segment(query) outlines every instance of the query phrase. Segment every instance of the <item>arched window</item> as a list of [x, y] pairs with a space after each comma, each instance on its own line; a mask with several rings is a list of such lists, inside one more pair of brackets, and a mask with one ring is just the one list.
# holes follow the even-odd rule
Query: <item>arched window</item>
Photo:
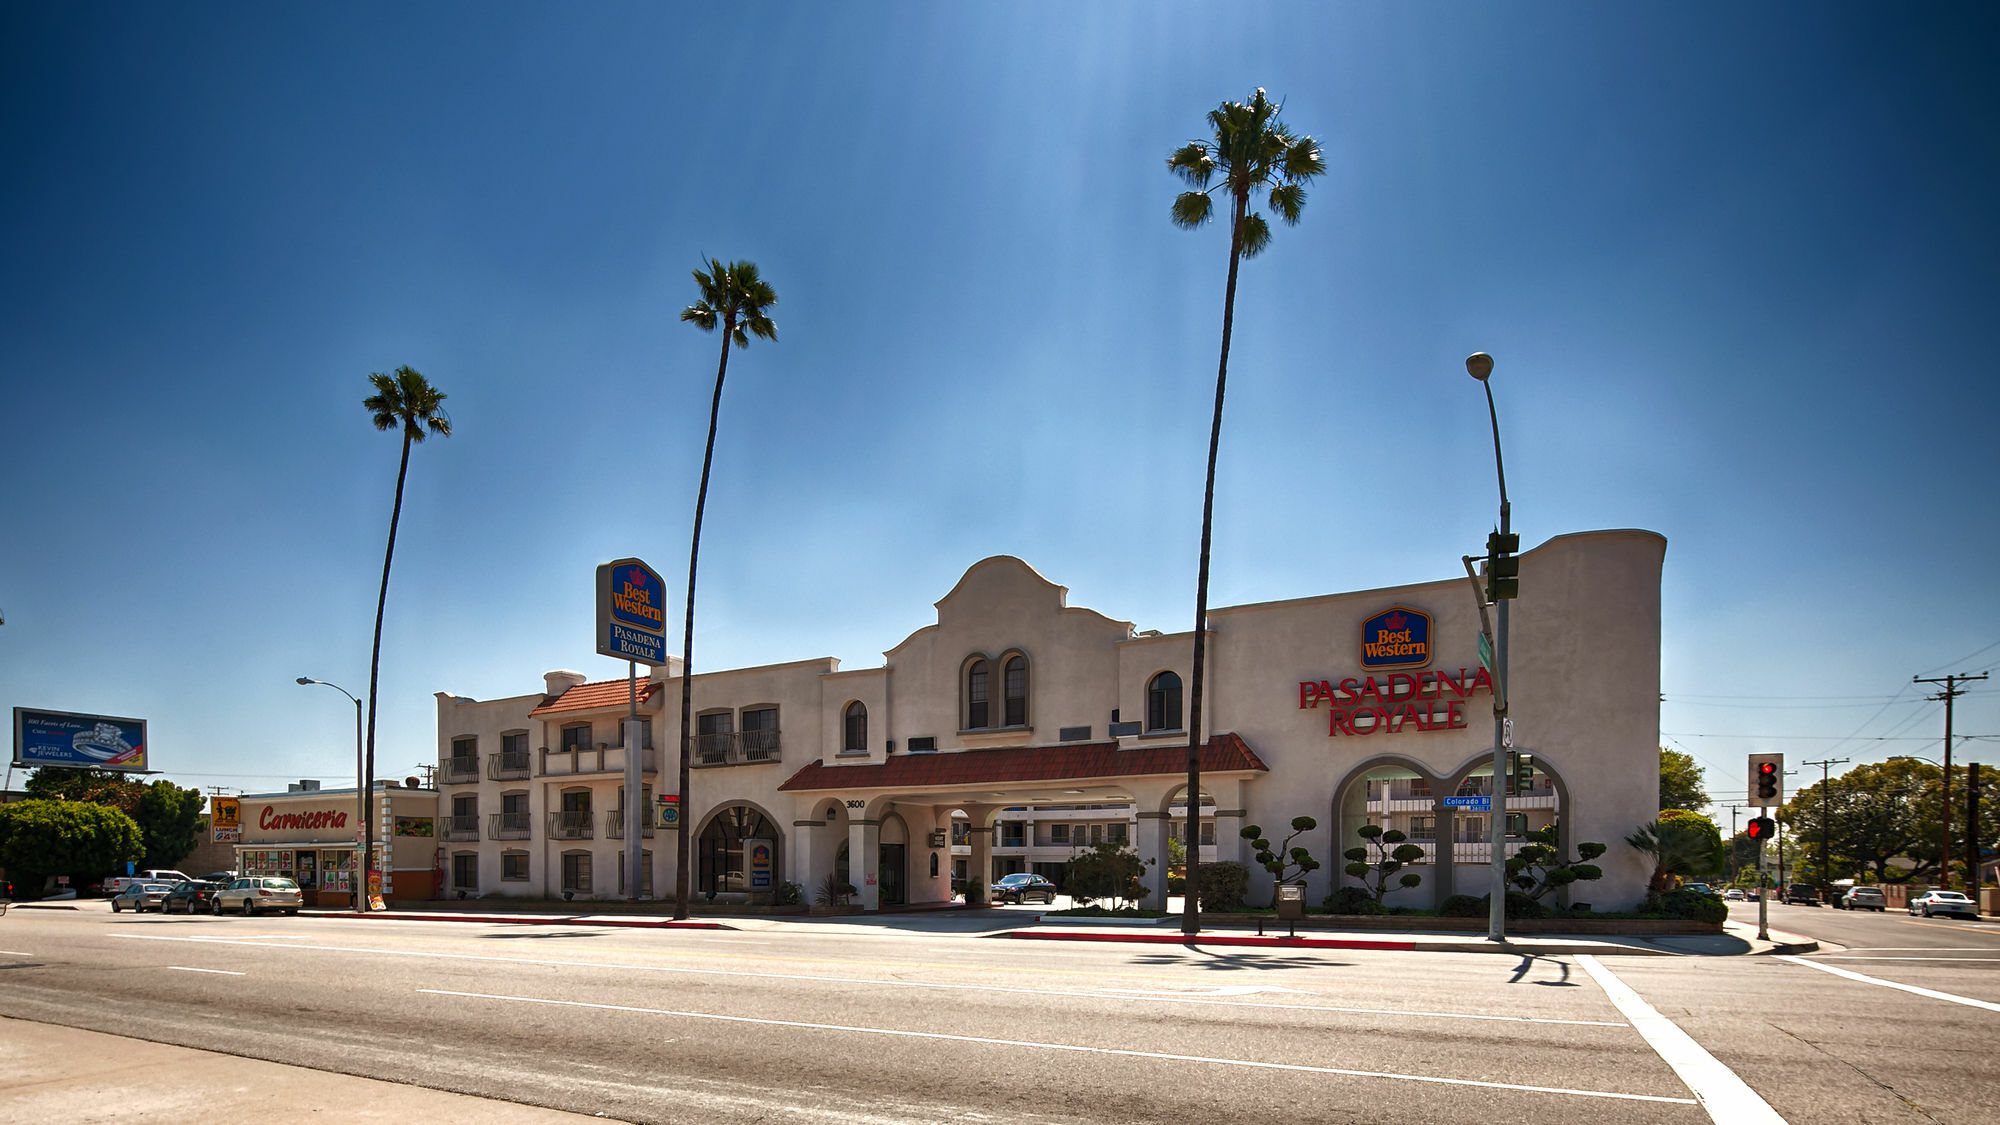
[[1173, 671], [1165, 671], [1158, 674], [1150, 681], [1147, 691], [1147, 730], [1176, 730], [1182, 727], [1182, 685], [1180, 677]]
[[[770, 842], [775, 849], [782, 846], [782, 834], [754, 808], [740, 804], [727, 807], [718, 812], [703, 829], [696, 845], [696, 889], [703, 893], [744, 891], [749, 889], [744, 861], [744, 840], [761, 839]], [[774, 861], [773, 870], [779, 870]]]
[[1028, 706], [1028, 669], [1025, 657], [1015, 655], [1005, 662], [1003, 676], [1004, 710], [1004, 726], [1023, 726], [1027, 724]]
[[853, 701], [847, 706], [844, 713], [844, 729], [843, 750], [849, 752], [867, 752], [867, 713], [864, 704], [859, 701]]
[[985, 659], [973, 661], [968, 669], [966, 679], [967, 698], [966, 729], [982, 729], [990, 726], [989, 665]]

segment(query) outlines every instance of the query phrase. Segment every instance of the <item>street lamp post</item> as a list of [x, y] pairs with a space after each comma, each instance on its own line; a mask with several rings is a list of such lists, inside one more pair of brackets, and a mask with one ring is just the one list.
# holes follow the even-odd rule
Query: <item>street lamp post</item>
[[[1509, 713], [1507, 682], [1510, 598], [1496, 598], [1497, 630], [1493, 639], [1494, 705], [1494, 731], [1489, 836], [1489, 862], [1492, 868], [1488, 940], [1505, 941], [1505, 907], [1507, 888], [1505, 857], [1505, 809], [1504, 774], [1506, 770], [1505, 730]], [[1494, 365], [1491, 355], [1476, 351], [1465, 360], [1466, 370], [1485, 390], [1493, 436], [1500, 500], [1499, 525], [1500, 543], [1507, 544], [1510, 533], [1510, 505], [1506, 491], [1497, 412], [1489, 380]]]
[[357, 697], [335, 684], [306, 677], [298, 677], [295, 682], [301, 685], [329, 686], [354, 702], [356, 729], [357, 792], [356, 798], [357, 816], [364, 835], [360, 843], [365, 850], [359, 855], [354, 876], [354, 901], [357, 912], [368, 912], [367, 879], [372, 859], [373, 838], [370, 794], [366, 788], [363, 770], [362, 703]]

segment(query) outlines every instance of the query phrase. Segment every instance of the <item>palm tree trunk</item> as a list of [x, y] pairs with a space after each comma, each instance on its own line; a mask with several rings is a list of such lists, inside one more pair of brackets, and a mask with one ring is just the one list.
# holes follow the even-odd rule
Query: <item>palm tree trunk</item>
[[690, 784], [691, 666], [698, 556], [706, 493], [710, 475], [720, 404], [734, 323], [733, 314], [724, 319], [720, 356], [692, 532], [686, 601], [681, 692], [679, 776], [680, 818], [677, 823], [676, 920], [689, 918], [690, 874], [689, 826], [691, 811], [688, 793]]
[[1213, 496], [1225, 394], [1227, 366], [1233, 323], [1233, 305], [1237, 287], [1242, 225], [1247, 207], [1247, 194], [1235, 194], [1232, 239], [1212, 425], [1208, 453], [1199, 561], [1194, 647], [1190, 681], [1185, 883], [1182, 933], [1192, 935], [1199, 931], [1199, 845], [1200, 752], [1203, 741], [1202, 713], [1206, 649], [1206, 624], [1212, 533]]
[[373, 857], [375, 814], [374, 794], [375, 720], [377, 710], [380, 649], [386, 598], [412, 440], [407, 423], [404, 434], [393, 508], [375, 619], [371, 660], [365, 762], [362, 777], [357, 779], [363, 798], [363, 854], [358, 865], [356, 891], [358, 905], [363, 913], [368, 909], [369, 879]]

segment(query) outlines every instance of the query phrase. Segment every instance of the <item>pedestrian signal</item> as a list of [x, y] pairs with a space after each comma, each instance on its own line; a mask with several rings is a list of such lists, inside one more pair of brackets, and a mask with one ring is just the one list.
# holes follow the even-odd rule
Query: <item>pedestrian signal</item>
[[1746, 827], [1746, 834], [1750, 839], [1760, 841], [1769, 839], [1775, 835], [1776, 828], [1775, 821], [1768, 817], [1758, 817], [1750, 820]]

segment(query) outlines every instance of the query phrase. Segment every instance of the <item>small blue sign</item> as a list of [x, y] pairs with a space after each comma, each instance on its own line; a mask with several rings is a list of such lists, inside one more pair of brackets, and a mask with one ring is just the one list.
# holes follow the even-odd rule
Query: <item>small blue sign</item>
[[1455, 796], [1443, 798], [1443, 805], [1448, 808], [1455, 808], [1479, 811], [1490, 811], [1491, 805], [1490, 796]]
[[1362, 667], [1369, 670], [1420, 667], [1429, 664], [1432, 658], [1430, 614], [1403, 606], [1394, 606], [1364, 621], [1361, 628], [1360, 649]]

